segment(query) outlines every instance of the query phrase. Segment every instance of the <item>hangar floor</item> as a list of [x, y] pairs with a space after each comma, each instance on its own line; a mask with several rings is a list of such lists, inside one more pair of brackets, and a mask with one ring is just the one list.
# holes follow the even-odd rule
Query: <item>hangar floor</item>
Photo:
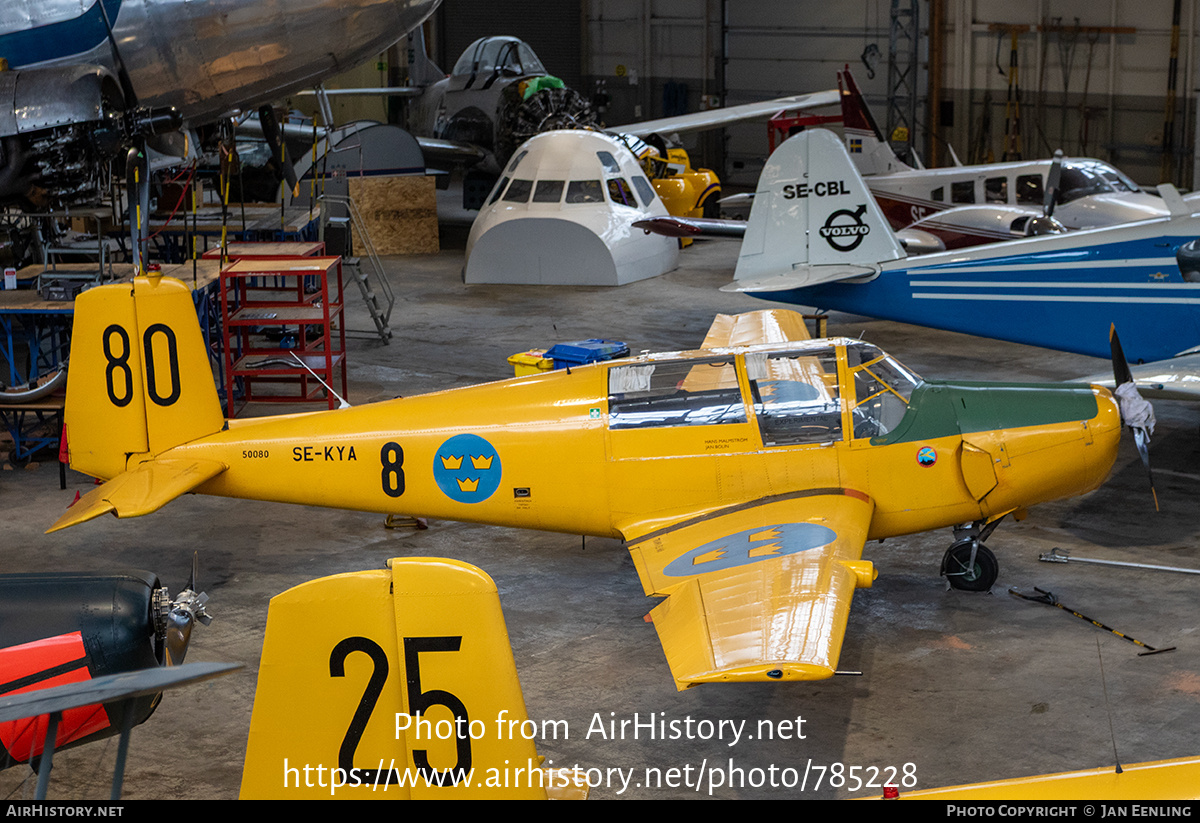
[[[538, 751], [558, 766], [580, 765], [613, 775], [592, 797], [856, 797], [881, 791], [833, 785], [828, 773], [819, 787], [771, 787], [769, 770], [815, 766], [912, 767], [921, 788], [1107, 765], [1117, 756], [1123, 763], [1196, 755], [1200, 686], [1198, 578], [1175, 573], [1038, 562], [1038, 554], [1059, 546], [1081, 556], [1200, 568], [1195, 499], [1200, 490], [1196, 408], [1160, 401], [1153, 451], [1162, 512], [1156, 515], [1132, 444], [1125, 443], [1112, 480], [1090, 496], [1035, 508], [1024, 522], [1003, 524], [989, 542], [1001, 561], [1000, 579], [991, 595], [950, 591], [937, 571], [950, 532], [914, 536], [866, 546], [881, 575], [873, 588], [856, 593], [840, 667], [864, 674], [808, 684], [707, 686], [677, 694], [653, 628], [641, 619], [651, 606], [620, 541], [511, 530], [439, 521], [423, 532], [386, 530], [377, 515], [188, 496], [143, 519], [104, 518], [51, 536], [41, 533], [90, 480], [73, 472], [63, 492], [54, 466], [0, 472], [3, 571], [149, 569], [178, 590], [197, 549], [214, 622], [196, 631], [188, 659], [243, 662], [243, 672], [168, 695], [152, 719], [134, 732], [124, 798], [236, 798], [269, 599], [289, 587], [324, 575], [380, 567], [389, 556], [450, 556], [482, 566], [498, 584], [531, 718], [569, 721], [570, 739], [538, 740]], [[618, 288], [465, 287], [459, 278], [462, 251], [385, 261], [399, 296], [392, 345], [356, 340], [350, 351], [351, 402], [359, 403], [511, 376], [505, 357], [527, 347], [596, 336], [626, 340], [634, 350], [682, 350], [698, 345], [714, 314], [761, 308], [754, 298], [717, 292], [732, 270], [736, 246], [715, 244], [683, 252], [681, 269], [663, 277]], [[866, 337], [926, 377], [1064, 380], [1106, 368], [1099, 360], [835, 314], [829, 333]], [[630, 719], [634, 713], [669, 719], [803, 721], [804, 740], [625, 740], [586, 735], [594, 717]], [[112, 741], [59, 753], [50, 790], [53, 799], [103, 799], [117, 745]], [[1179, 646], [1175, 652], [1138, 658], [1135, 646], [1059, 611], [1007, 596], [1013, 586], [1049, 588], [1075, 609], [1154, 646]], [[648, 766], [722, 776], [726, 785], [645, 786], [641, 776]], [[0, 773], [0, 797], [32, 798], [34, 782], [22, 768]], [[352, 305], [350, 327], [368, 328], [366, 313]], [[744, 769], [746, 786], [729, 786], [730, 770]], [[624, 789], [615, 770], [637, 770]]]

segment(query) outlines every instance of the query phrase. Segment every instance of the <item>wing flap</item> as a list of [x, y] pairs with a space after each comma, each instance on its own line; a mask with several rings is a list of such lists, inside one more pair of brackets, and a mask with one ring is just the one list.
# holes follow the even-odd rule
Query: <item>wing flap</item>
[[177, 497], [188, 492], [226, 470], [227, 466], [219, 461], [180, 459], [158, 459], [140, 465], [115, 477], [82, 497], [48, 529], [48, 533], [79, 524], [111, 512], [122, 518], [139, 516], [153, 512]]
[[875, 575], [872, 564], [860, 559], [874, 506], [867, 496], [843, 488], [794, 493], [695, 518], [629, 541], [630, 550], [647, 593], [669, 595], [650, 613], [679, 690], [701, 683], [824, 679], [835, 673], [855, 587], [869, 586]]
[[780, 591], [769, 568], [757, 568], [735, 575], [721, 576], [714, 580], [692, 580], [651, 612], [678, 688], [682, 690], [701, 683], [777, 680], [816, 680], [831, 677], [836, 669], [857, 577], [851, 569], [834, 562], [817, 592]]

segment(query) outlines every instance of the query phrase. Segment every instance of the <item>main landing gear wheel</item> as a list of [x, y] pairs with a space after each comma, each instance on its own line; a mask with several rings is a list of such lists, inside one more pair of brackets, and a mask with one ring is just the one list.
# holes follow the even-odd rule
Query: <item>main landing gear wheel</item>
[[985, 546], [972, 539], [964, 539], [955, 542], [946, 552], [942, 565], [942, 573], [952, 587], [959, 590], [980, 592], [987, 591], [992, 587], [998, 577], [998, 562], [994, 554]]

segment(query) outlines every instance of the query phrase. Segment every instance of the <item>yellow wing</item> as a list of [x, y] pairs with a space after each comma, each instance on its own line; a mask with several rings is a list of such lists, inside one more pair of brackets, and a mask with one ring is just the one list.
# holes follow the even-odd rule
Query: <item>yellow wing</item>
[[811, 339], [802, 315], [796, 311], [781, 309], [765, 309], [733, 315], [716, 315], [701, 347], [706, 349], [723, 347], [744, 346], [770, 342], [783, 343]]
[[[802, 315], [792, 310], [778, 309], [765, 309], [733, 315], [716, 315], [701, 347], [705, 349], [744, 346], [770, 342], [783, 343], [811, 339]], [[732, 360], [723, 368], [712, 368], [712, 363], [696, 368], [683, 382], [681, 388], [690, 392], [711, 390], [737, 383]], [[805, 380], [806, 376], [776, 375], [773, 379]], [[765, 356], [759, 360], [765, 363]]]
[[650, 613], [680, 691], [700, 683], [824, 679], [835, 674], [854, 588], [870, 586], [876, 574], [872, 565], [861, 558], [874, 503], [863, 494], [846, 489], [822, 489], [784, 495], [691, 518], [628, 540], [628, 546], [647, 594], [668, 597]]

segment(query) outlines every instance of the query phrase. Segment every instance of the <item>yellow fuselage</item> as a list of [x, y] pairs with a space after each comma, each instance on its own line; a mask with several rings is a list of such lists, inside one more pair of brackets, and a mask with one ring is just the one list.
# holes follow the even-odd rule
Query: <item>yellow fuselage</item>
[[[688, 517], [776, 496], [841, 488], [874, 501], [869, 540], [997, 517], [1028, 505], [1090, 491], [1104, 481], [1115, 459], [1120, 427], [1118, 409], [1107, 391], [1097, 387], [1028, 387], [1030, 404], [1051, 392], [1066, 391], [1094, 397], [1094, 413], [1079, 419], [964, 433], [962, 420], [928, 430], [928, 437], [849, 437], [831, 442], [789, 446], [765, 446], [750, 402], [746, 402], [745, 422], [610, 430], [608, 423], [608, 363], [328, 412], [230, 421], [228, 429], [171, 449], [157, 457], [201, 458], [225, 463], [228, 469], [196, 490], [202, 493], [378, 512], [398, 513], [571, 533], [625, 538]], [[747, 399], [745, 368], [739, 358], [738, 380]], [[956, 389], [932, 388], [930, 398], [940, 391], [956, 403]], [[927, 412], [928, 402], [906, 411], [916, 419]], [[845, 402], [846, 432], [852, 432], [851, 402]]]

